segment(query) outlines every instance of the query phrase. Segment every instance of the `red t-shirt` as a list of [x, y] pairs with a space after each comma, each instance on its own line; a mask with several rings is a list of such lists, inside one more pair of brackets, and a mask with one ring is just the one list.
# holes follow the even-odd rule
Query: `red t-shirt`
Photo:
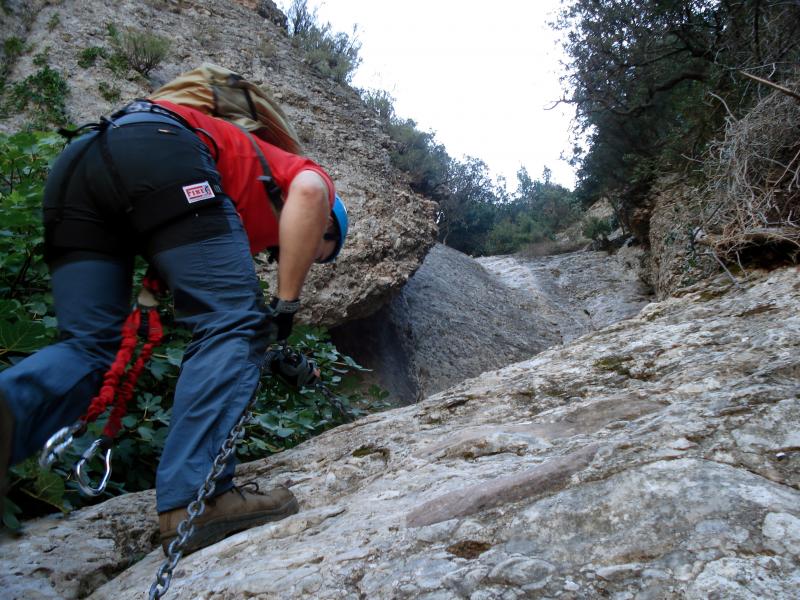
[[[238, 127], [224, 120], [210, 116], [194, 109], [159, 100], [157, 103], [179, 114], [194, 127], [202, 129], [213, 137], [217, 147], [204, 135], [199, 136], [209, 148], [221, 177], [224, 191], [233, 200], [249, 239], [251, 252], [254, 255], [269, 247], [278, 246], [279, 240], [278, 223], [260, 178], [263, 174], [261, 163], [250, 140]], [[328, 188], [329, 204], [333, 206], [335, 190], [332, 180], [319, 165], [307, 158], [289, 153], [252, 135], [263, 152], [275, 181], [283, 193], [284, 202], [291, 183], [295, 176], [303, 170], [315, 171], [322, 177]]]

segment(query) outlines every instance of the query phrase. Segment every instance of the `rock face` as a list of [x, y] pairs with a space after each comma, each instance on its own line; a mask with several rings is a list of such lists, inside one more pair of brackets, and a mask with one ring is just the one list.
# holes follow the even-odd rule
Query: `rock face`
[[473, 259], [438, 243], [428, 254], [421, 267], [392, 301], [370, 318], [352, 323], [332, 332], [333, 339], [339, 349], [374, 371], [374, 381], [389, 392], [392, 403], [408, 404], [482, 373], [531, 356], [560, 341], [559, 324], [547, 318], [546, 308], [526, 291], [510, 288]]
[[390, 303], [370, 318], [350, 323], [332, 332], [337, 347], [374, 371], [371, 380], [390, 392], [390, 401], [395, 404], [407, 404], [480, 374], [532, 356], [545, 348], [571, 340], [583, 334], [636, 314], [650, 300], [649, 291], [637, 277], [641, 251], [627, 248], [614, 255], [598, 252], [579, 252], [556, 256], [529, 258], [516, 255], [473, 259], [444, 245], [437, 245], [428, 254], [422, 266]]
[[657, 299], [665, 299], [682, 288], [693, 284], [719, 271], [719, 266], [711, 253], [706, 247], [693, 243], [693, 230], [702, 222], [700, 193], [676, 176], [668, 176], [660, 179], [653, 192], [654, 202], [649, 231], [650, 262], [650, 275]]
[[[304, 62], [283, 29], [271, 2], [195, 0], [191, 2], [142, 0], [22, 3], [10, 0], [5, 18], [9, 25], [2, 38], [11, 34], [24, 38], [26, 51], [10, 69], [9, 86], [38, 71], [33, 58], [46, 50], [48, 63], [68, 81], [67, 112], [74, 123], [94, 121], [131, 99], [144, 96], [173, 77], [206, 61], [226, 66], [273, 91], [300, 135], [305, 153], [329, 171], [349, 209], [352, 225], [348, 244], [336, 265], [314, 266], [304, 294], [305, 307], [299, 319], [323, 325], [337, 324], [374, 313], [416, 270], [435, 239], [432, 203], [411, 192], [403, 175], [392, 168], [387, 150], [392, 144], [375, 117], [371, 116], [353, 89], [316, 75]], [[102, 58], [86, 69], [78, 64], [81, 51], [94, 46], [112, 53], [109, 25], [121, 32], [127, 28], [144, 29], [171, 39], [168, 57], [146, 79], [138, 75], [127, 78], [116, 77]], [[31, 117], [23, 113], [0, 123], [0, 131], [16, 131]], [[110, 102], [103, 98], [103, 90], [116, 90], [121, 100]]]
[[479, 257], [478, 262], [508, 286], [525, 294], [535, 306], [538, 314], [556, 325], [556, 331], [560, 342], [568, 342], [590, 331], [602, 328], [634, 315], [651, 300], [650, 288], [641, 281], [643, 251], [639, 248], [627, 247], [614, 254], [586, 251], [527, 259], [516, 256]]
[[[290, 484], [300, 502], [301, 512], [285, 520], [244, 532], [181, 560], [170, 593], [174, 598], [371, 598], [486, 599], [556, 598], [707, 599], [795, 598], [800, 580], [800, 318], [800, 272], [793, 268], [759, 275], [737, 287], [724, 277], [684, 291], [684, 295], [646, 306], [638, 315], [541, 353], [537, 357], [462, 383], [413, 406], [370, 416], [330, 431], [292, 450], [239, 468], [239, 478]], [[40, 597], [78, 597], [69, 553], [84, 560], [83, 580], [95, 584], [110, 578], [90, 598], [141, 599], [163, 558], [157, 549], [123, 572], [115, 545], [130, 556], [153, 549], [152, 536], [129, 536], [124, 527], [95, 527], [114, 514], [140, 528], [142, 515], [123, 516], [123, 497], [111, 505], [34, 523], [24, 540], [1, 545], [0, 583], [9, 598], [37, 597], [17, 590], [40, 589]], [[50, 528], [62, 533], [72, 528], [71, 544], [49, 544]], [[128, 499], [135, 505], [151, 497], [142, 493]]]

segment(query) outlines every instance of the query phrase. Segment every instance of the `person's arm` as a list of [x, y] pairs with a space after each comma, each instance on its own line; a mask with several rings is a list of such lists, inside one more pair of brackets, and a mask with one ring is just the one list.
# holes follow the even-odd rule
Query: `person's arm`
[[327, 186], [323, 178], [315, 171], [303, 170], [292, 181], [280, 216], [279, 231], [280, 256], [278, 270], [278, 285], [277, 298], [286, 301], [298, 300], [309, 269], [317, 257], [323, 234], [327, 225], [330, 209]]

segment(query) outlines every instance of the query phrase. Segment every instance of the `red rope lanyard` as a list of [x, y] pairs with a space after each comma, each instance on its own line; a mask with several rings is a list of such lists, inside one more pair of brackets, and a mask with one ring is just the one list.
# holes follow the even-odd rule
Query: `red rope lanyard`
[[[105, 375], [98, 395], [93, 398], [86, 413], [81, 420], [86, 424], [95, 421], [109, 406], [113, 407], [103, 431], [103, 436], [112, 440], [121, 428], [121, 421], [127, 411], [127, 406], [133, 394], [136, 383], [155, 347], [159, 345], [163, 338], [163, 328], [156, 307], [143, 307], [139, 303], [127, 318], [122, 329], [122, 342], [115, 359]], [[138, 334], [144, 318], [147, 331], [147, 337], [140, 350], [138, 356], [132, 366], [128, 367], [132, 360], [139, 341]], [[158, 292], [162, 289], [161, 282], [153, 278], [145, 277], [142, 284], [147, 291]]]

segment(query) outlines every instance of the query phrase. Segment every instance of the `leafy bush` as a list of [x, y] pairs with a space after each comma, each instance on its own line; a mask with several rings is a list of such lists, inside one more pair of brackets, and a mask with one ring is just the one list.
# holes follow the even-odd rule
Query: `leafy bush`
[[48, 31], [52, 33], [60, 24], [60, 16], [58, 13], [54, 13], [50, 18], [47, 23]]
[[[57, 339], [57, 327], [49, 287], [49, 273], [41, 258], [42, 232], [40, 221], [41, 196], [49, 164], [63, 146], [59, 137], [41, 133], [20, 133], [10, 136], [0, 134], [0, 371]], [[150, 488], [154, 485], [155, 472], [167, 435], [173, 396], [185, 345], [191, 336], [188, 331], [175, 325], [170, 311], [162, 309], [165, 337], [142, 373], [112, 453], [112, 477], [104, 497]], [[268, 375], [264, 380], [246, 437], [237, 450], [240, 459], [252, 460], [294, 445], [345, 420], [345, 416], [318, 390], [295, 391]], [[80, 495], [75, 482], [67, 478], [69, 467], [100, 434], [106, 418], [102, 415], [73, 445], [52, 470], [42, 470], [35, 456], [11, 468], [10, 491], [1, 508], [3, 525], [12, 529], [19, 528], [19, 518], [55, 511], [67, 511], [90, 502]], [[295, 348], [316, 358], [326, 387], [338, 397], [341, 406], [357, 415], [376, 408], [380, 393], [361, 394], [358, 374], [362, 369], [352, 359], [339, 353], [329, 341], [325, 330], [298, 326], [289, 341]], [[100, 458], [89, 463], [89, 473], [102, 473]], [[146, 266], [142, 263], [137, 268], [137, 278], [141, 277]]]
[[610, 220], [597, 217], [587, 217], [583, 222], [582, 233], [585, 237], [597, 241], [604, 239], [613, 231], [613, 226]]
[[381, 90], [360, 90], [360, 94], [368, 110], [385, 122], [387, 132], [394, 142], [390, 152], [392, 163], [410, 176], [410, 186], [417, 192], [438, 202], [437, 223], [439, 227], [439, 241], [468, 254], [477, 255], [515, 252], [531, 244], [539, 244], [554, 238], [554, 234], [578, 219], [580, 206], [572, 192], [550, 181], [550, 171], [545, 167], [542, 180], [533, 180], [522, 167], [517, 174], [518, 186], [513, 196], [506, 192], [505, 181], [492, 182], [487, 167], [479, 158], [467, 157], [459, 161], [450, 157], [445, 147], [436, 141], [434, 132], [421, 132], [413, 120], [399, 118], [395, 112], [391, 95]]
[[3, 48], [6, 60], [12, 61], [17, 57], [21, 55], [24, 49], [24, 42], [21, 38], [14, 36], [4, 39]]
[[109, 84], [102, 81], [98, 83], [98, 90], [103, 98], [108, 102], [113, 104], [119, 101], [121, 96], [121, 90], [117, 86]]
[[624, 2], [598, 2], [594, 0], [575, 0], [563, 3], [557, 25], [563, 34], [568, 63], [564, 80], [568, 100], [576, 106], [577, 131], [588, 146], [575, 152], [575, 163], [580, 166], [578, 188], [586, 207], [603, 196], [620, 199], [622, 224], [642, 241], [647, 239], [647, 221], [641, 217], [649, 211], [649, 196], [660, 173], [683, 172], [695, 185], [702, 184], [702, 171], [695, 161], [705, 155], [712, 140], [719, 138], [727, 118], [739, 119], [760, 100], [764, 90], [739, 73], [748, 72], [785, 84], [797, 78], [800, 48], [797, 42], [797, 24], [800, 20], [800, 3], [752, 0], [725, 2], [702, 0], [696, 2], [632, 0]]
[[34, 57], [34, 63], [40, 69], [12, 86], [9, 97], [9, 108], [17, 112], [22, 112], [30, 108], [30, 112], [34, 115], [32, 122], [34, 128], [44, 129], [51, 125], [63, 125], [67, 123], [66, 108], [66, 98], [69, 91], [68, 84], [61, 74], [47, 64], [47, 56], [45, 52]]
[[446, 187], [451, 159], [443, 145], [436, 142], [434, 133], [420, 131], [413, 120], [409, 119], [404, 120], [396, 119], [388, 125], [389, 134], [396, 143], [390, 154], [393, 164], [411, 176], [411, 187], [417, 192], [437, 200], [443, 197], [446, 192]]
[[395, 99], [387, 92], [383, 90], [360, 90], [360, 95], [366, 106], [378, 118], [387, 122], [392, 122], [396, 117], [394, 109], [394, 103]]
[[164, 60], [170, 48], [170, 40], [162, 36], [147, 31], [130, 28], [120, 34], [113, 29], [112, 40], [115, 45], [117, 55], [115, 63], [120, 63], [120, 57], [124, 58], [127, 65], [145, 77]]
[[288, 11], [288, 21], [289, 33], [295, 45], [303, 51], [309, 64], [322, 75], [341, 83], [349, 82], [361, 61], [359, 54], [361, 45], [357, 38], [355, 25], [351, 35], [341, 32], [333, 33], [331, 23], [320, 24], [316, 7], [312, 12], [308, 9], [307, 0], [294, 0]]
[[107, 58], [107, 53], [104, 48], [96, 46], [91, 46], [80, 51], [77, 63], [82, 68], [88, 68], [95, 65], [98, 58]]
[[[62, 142], [57, 136], [31, 133], [19, 133], [12, 136], [0, 135], [0, 369], [6, 368], [24, 356], [53, 341], [57, 334], [48, 288], [49, 276], [47, 270], [38, 258], [43, 240], [40, 219], [41, 191], [50, 160], [61, 150]], [[57, 481], [50, 473], [31, 474], [29, 489], [45, 497], [48, 491], [63, 486], [63, 480]], [[7, 497], [0, 508], [5, 525], [14, 528], [17, 524], [17, 515], [23, 511]]]

